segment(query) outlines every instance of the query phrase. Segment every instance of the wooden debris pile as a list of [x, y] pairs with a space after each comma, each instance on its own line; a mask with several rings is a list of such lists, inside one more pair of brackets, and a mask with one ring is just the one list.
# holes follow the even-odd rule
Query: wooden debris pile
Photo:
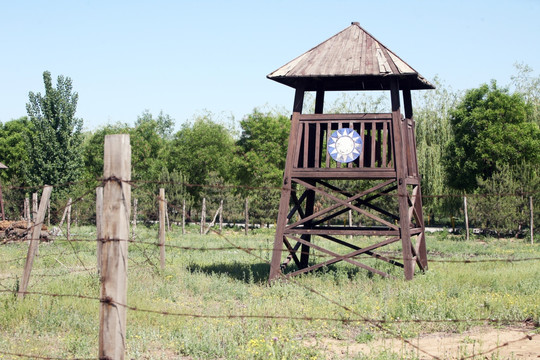
[[[15, 242], [27, 240], [29, 238], [28, 233], [29, 230], [27, 221], [0, 221], [0, 243], [3, 244], [9, 242]], [[43, 225], [42, 224], [40, 237], [40, 241], [48, 241], [52, 240], [51, 234], [49, 232], [47, 226]]]

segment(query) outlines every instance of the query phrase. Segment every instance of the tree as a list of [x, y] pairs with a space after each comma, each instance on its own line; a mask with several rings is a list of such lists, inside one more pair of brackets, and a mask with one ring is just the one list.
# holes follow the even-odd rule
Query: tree
[[446, 146], [444, 162], [449, 184], [452, 188], [465, 191], [472, 191], [478, 187], [478, 179], [485, 180], [489, 178], [505, 164], [512, 166], [518, 164], [527, 163], [540, 165], [540, 130], [537, 124], [527, 121], [531, 109], [518, 93], [509, 94], [507, 89], [498, 88], [494, 81], [490, 85], [484, 84], [480, 88], [467, 91], [463, 99], [451, 113], [451, 122], [453, 130], [453, 136]]
[[437, 195], [452, 193], [448, 190], [443, 162], [445, 144], [452, 138], [452, 129], [450, 121], [450, 113], [457, 103], [459, 96], [446, 86], [436, 77], [433, 81], [436, 88], [435, 90], [416, 92], [415, 97], [415, 108], [414, 115], [418, 165], [421, 176], [422, 193], [425, 197], [423, 201], [424, 214], [428, 214], [430, 221], [442, 215], [450, 213], [461, 205], [461, 199], [452, 197], [438, 197]]
[[241, 136], [237, 143], [238, 154], [235, 158], [235, 176], [237, 183], [254, 188], [241, 191], [242, 195], [250, 197], [252, 213], [255, 218], [268, 221], [276, 219], [278, 208], [281, 182], [285, 165], [290, 127], [290, 121], [288, 117], [278, 113], [262, 112], [255, 108], [252, 113], [246, 116], [240, 123], [242, 130]]
[[27, 142], [28, 144], [28, 138], [32, 132], [30, 123], [25, 116], [18, 119], [9, 121], [4, 124], [0, 124], [0, 161], [7, 165], [8, 169], [0, 171], [0, 177], [4, 182], [10, 180], [17, 182], [21, 185], [25, 185], [24, 180], [26, 176], [26, 168], [29, 157]]
[[212, 115], [210, 113], [196, 117], [194, 123], [185, 123], [175, 135], [172, 141], [168, 157], [169, 172], [180, 172], [191, 185], [188, 190], [196, 203], [201, 199], [201, 187], [210, 183], [211, 178], [218, 176], [226, 183], [232, 178], [231, 171], [235, 145], [231, 132], [223, 125], [212, 120]]
[[56, 88], [53, 87], [50, 72], [44, 71], [43, 76], [45, 88], [45, 94], [29, 92], [29, 101], [26, 106], [30, 121], [33, 126], [33, 132], [29, 139], [29, 163], [28, 176], [30, 185], [59, 184], [78, 180], [82, 173], [82, 158], [81, 149], [82, 137], [81, 132], [83, 120], [75, 117], [78, 95], [72, 88], [72, 80], [68, 77], [58, 76]]

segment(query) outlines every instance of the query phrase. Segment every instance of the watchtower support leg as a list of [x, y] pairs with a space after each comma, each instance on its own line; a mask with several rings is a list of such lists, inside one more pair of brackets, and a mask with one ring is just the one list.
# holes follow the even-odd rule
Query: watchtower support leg
[[410, 234], [409, 196], [407, 188], [407, 155], [406, 142], [403, 136], [402, 126], [407, 126], [402, 119], [400, 107], [399, 84], [397, 79], [391, 79], [391, 86], [392, 125], [393, 127], [395, 164], [398, 184], [398, 194], [400, 225], [400, 235], [402, 242], [402, 251], [404, 267], [404, 275], [407, 280], [411, 280], [414, 275], [414, 269], [415, 263], [413, 258]]

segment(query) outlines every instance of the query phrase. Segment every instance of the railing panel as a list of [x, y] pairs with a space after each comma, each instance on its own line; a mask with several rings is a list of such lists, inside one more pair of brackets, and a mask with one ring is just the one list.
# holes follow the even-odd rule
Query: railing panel
[[[337, 169], [345, 171], [352, 171], [359, 168], [374, 169], [386, 169], [393, 168], [393, 156], [391, 134], [391, 114], [322, 114], [306, 115], [300, 115], [297, 147], [294, 164], [296, 169], [308, 169], [312, 168], [323, 169]], [[355, 130], [361, 137], [363, 145], [360, 155], [356, 160], [348, 163], [341, 163], [333, 160], [327, 151], [327, 145], [333, 132], [343, 128], [350, 128]]]

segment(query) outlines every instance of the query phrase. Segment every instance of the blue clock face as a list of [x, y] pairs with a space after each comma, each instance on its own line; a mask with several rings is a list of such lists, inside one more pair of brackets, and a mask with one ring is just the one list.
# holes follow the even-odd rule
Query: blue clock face
[[343, 128], [333, 132], [328, 142], [327, 149], [331, 157], [336, 161], [342, 163], [348, 163], [357, 159], [361, 152], [363, 143], [361, 137], [355, 130], [348, 128]]

